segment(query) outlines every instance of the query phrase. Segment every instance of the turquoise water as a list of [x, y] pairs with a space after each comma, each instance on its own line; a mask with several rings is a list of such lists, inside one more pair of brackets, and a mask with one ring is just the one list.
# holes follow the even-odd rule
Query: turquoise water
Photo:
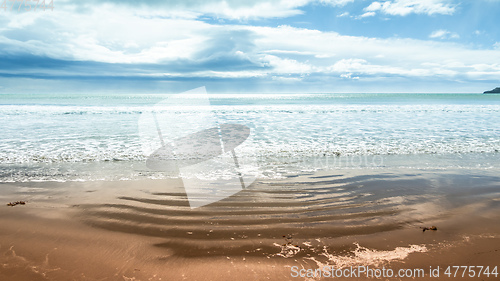
[[[263, 174], [269, 176], [286, 173], [288, 169], [304, 170], [322, 168], [327, 163], [348, 166], [358, 165], [371, 166], [388, 165], [387, 159], [396, 159], [400, 166], [411, 165], [411, 158], [443, 168], [458, 157], [462, 164], [469, 162], [475, 165], [495, 166], [500, 155], [500, 95], [463, 94], [219, 94], [210, 96], [210, 105], [199, 105], [199, 96], [192, 96], [192, 106], [178, 108], [180, 116], [199, 114], [200, 110], [213, 112], [220, 123], [238, 123], [250, 127], [252, 137], [238, 151], [240, 158], [257, 158]], [[92, 94], [14, 95], [0, 94], [0, 160], [1, 166], [0, 181], [122, 179], [131, 179], [141, 176], [162, 177], [146, 169], [143, 164], [148, 155], [142, 149], [143, 141], [139, 135], [138, 121], [142, 113], [150, 110], [153, 105], [170, 97], [162, 94]]]

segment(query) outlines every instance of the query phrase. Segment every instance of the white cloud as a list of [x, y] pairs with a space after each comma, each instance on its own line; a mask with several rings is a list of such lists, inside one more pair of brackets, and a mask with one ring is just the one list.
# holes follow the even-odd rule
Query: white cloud
[[[465, 79], [472, 77], [477, 73], [491, 73], [485, 76], [491, 77], [498, 73], [498, 65], [490, 62], [495, 61], [500, 61], [500, 53], [493, 50], [475, 50], [458, 44], [398, 38], [382, 39], [349, 36], [345, 36], [332, 32], [322, 32], [315, 30], [301, 29], [284, 26], [278, 28], [260, 27], [251, 27], [257, 36], [255, 43], [257, 50], [268, 49], [277, 50], [306, 52], [314, 54], [323, 54], [321, 58], [314, 56], [298, 61], [309, 65], [306, 70], [312, 73], [333, 73], [339, 75], [364, 78], [361, 76], [386, 77], [396, 76], [419, 77], [441, 77], [447, 79], [454, 79], [459, 76]], [[482, 63], [482, 69], [478, 69], [478, 63]], [[286, 51], [280, 54], [285, 55]]]
[[382, 8], [382, 3], [375, 1], [376, 2], [372, 2], [369, 6], [364, 9], [366, 11], [372, 12], [381, 10]]
[[455, 7], [447, 2], [450, 1], [442, 0], [394, 0], [390, 1], [386, 1], [382, 2], [377, 1], [373, 2], [365, 8], [365, 12], [380, 12], [385, 14], [392, 15], [405, 16], [413, 13], [418, 14], [424, 14], [431, 15], [438, 14], [449, 15], [455, 13]]
[[448, 30], [441, 29], [433, 32], [429, 35], [429, 38], [448, 39], [457, 39], [461, 37], [457, 34], [458, 33], [448, 31]]
[[374, 12], [367, 12], [363, 14], [359, 17], [362, 18], [374, 16], [377, 14]]
[[248, 3], [248, 5], [237, 5], [230, 2], [222, 1], [209, 1], [213, 3], [205, 3], [199, 7], [201, 7], [200, 12], [204, 14], [211, 14], [219, 17], [233, 19], [267, 18], [287, 17], [303, 13], [298, 8], [306, 4], [308, 1], [252, 1], [240, 2], [243, 3]]
[[[473, 49], [465, 45], [431, 40], [417, 40], [401, 38], [382, 39], [357, 36], [347, 36], [336, 33], [288, 26], [271, 27], [246, 25], [210, 24], [194, 18], [148, 17], [134, 9], [122, 8], [118, 10], [92, 9], [83, 14], [60, 9], [50, 13], [40, 14], [32, 21], [22, 17], [29, 17], [28, 13], [5, 16], [10, 22], [0, 32], [0, 41], [2, 54], [28, 54], [56, 60], [131, 65], [130, 73], [139, 76], [163, 77], [244, 78], [252, 77], [267, 78], [292, 82], [298, 79], [306, 80], [310, 77], [334, 77], [364, 80], [367, 76], [376, 79], [388, 79], [395, 76], [412, 77], [440, 77], [444, 79], [481, 79], [498, 76], [500, 72], [500, 65], [491, 62], [500, 62], [500, 52], [494, 49], [488, 50]], [[431, 38], [453, 38], [453, 33], [445, 30], [438, 30]], [[107, 69], [91, 68], [92, 75], [106, 73]], [[71, 70], [54, 68], [46, 71], [59, 71], [71, 75]], [[9, 69], [0, 69], [3, 73]], [[499, 42], [494, 47], [500, 48]]]
[[483, 63], [479, 64], [474, 64], [470, 66], [472, 68], [477, 71], [481, 72], [496, 71], [500, 71], [500, 64], [490, 64]]
[[308, 74], [313, 71], [314, 67], [309, 64], [297, 61], [292, 59], [282, 58], [275, 56], [271, 55], [267, 55], [260, 59], [264, 62], [264, 65], [269, 65], [272, 69], [271, 73], [288, 74]]
[[139, 13], [145, 10], [150, 14], [151, 10], [155, 10], [158, 16], [173, 16], [181, 18], [194, 18], [204, 15], [208, 15], [223, 19], [243, 20], [254, 19], [288, 17], [304, 13], [300, 8], [310, 4], [317, 4], [333, 6], [343, 6], [355, 0], [256, 0], [252, 1], [232, 0], [201, 0], [179, 1], [142, 1], [120, 0], [90, 0], [77, 2], [66, 0], [58, 0], [58, 6], [77, 6], [79, 10], [89, 10], [96, 6], [109, 5], [110, 10], [117, 6], [127, 6]]
[[342, 78], [352, 79], [355, 80], [359, 80], [359, 77], [357, 76], [352, 77], [352, 73], [344, 73], [339, 76]]
[[276, 54], [294, 55], [314, 55], [314, 53], [305, 51], [289, 50], [265, 50], [267, 51], [263, 51], [263, 53]]
[[342, 59], [326, 69], [334, 73], [341, 73], [340, 77], [348, 77], [350, 78], [353, 73], [376, 76], [383, 75], [389, 75], [412, 76], [428, 76], [433, 73], [427, 69], [422, 69], [418, 68], [412, 69], [405, 69], [400, 67], [389, 65], [377, 65], [368, 63], [365, 59]]
[[[9, 25], [11, 32], [30, 34], [30, 29], [36, 28], [43, 36], [38, 36], [29, 40], [15, 40], [0, 36], [0, 41], [33, 54], [47, 56], [53, 58], [80, 61], [95, 61], [109, 63], [156, 63], [166, 60], [174, 60], [192, 57], [199, 50], [199, 46], [205, 43], [211, 33], [217, 32], [218, 28], [199, 21], [187, 19], [144, 18], [133, 11], [123, 9], [119, 12], [101, 9], [96, 9], [88, 13], [81, 14], [59, 9], [40, 17], [20, 28], [15, 25]], [[18, 22], [20, 17], [29, 17], [28, 12], [17, 16], [13, 16], [13, 21]], [[102, 19], [106, 19], [106, 24], [102, 24]]]
[[354, 2], [354, 0], [319, 0], [320, 3], [326, 4], [334, 6], [343, 6], [349, 3]]
[[[274, 0], [240, 1], [234, 0], [230, 1], [214, 0], [208, 1], [204, 0], [201, 5], [193, 5], [189, 7], [192, 9], [199, 10], [199, 12], [206, 14], [212, 14], [220, 17], [232, 19], [245, 19], [266, 18], [287, 17], [303, 13], [299, 8], [310, 4], [318, 3], [331, 6], [343, 6], [355, 0]], [[191, 1], [185, 1], [189, 3]]]
[[333, 72], [349, 73], [354, 72], [358, 72], [362, 69], [367, 65], [367, 61], [363, 59], [342, 59], [340, 60], [330, 67], [328, 69]]
[[288, 83], [293, 83], [295, 84], [297, 82], [303, 81], [303, 78], [301, 77], [291, 77], [275, 76], [271, 76], [271, 79], [274, 81]]

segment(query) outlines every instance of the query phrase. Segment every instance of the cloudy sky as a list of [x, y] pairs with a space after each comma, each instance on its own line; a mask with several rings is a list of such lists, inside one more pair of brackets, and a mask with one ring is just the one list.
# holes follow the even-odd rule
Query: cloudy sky
[[480, 92], [500, 85], [500, 0], [380, 0], [260, 0], [250, 1], [228, 0], [135, 1], [123, 0], [82, 0], [76, 1], [54, 0], [53, 10], [34, 10], [16, 1], [11, 11], [12, 2], [1, 0], [7, 4], [0, 9], [0, 92], [8, 93], [23, 92], [35, 93], [44, 92], [120, 91], [125, 92], [177, 92], [204, 86], [211, 92]]

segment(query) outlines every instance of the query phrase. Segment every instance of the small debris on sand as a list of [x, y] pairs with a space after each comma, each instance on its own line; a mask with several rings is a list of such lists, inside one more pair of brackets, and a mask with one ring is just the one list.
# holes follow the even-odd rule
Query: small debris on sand
[[13, 206], [20, 205], [24, 205], [27, 203], [24, 201], [17, 201], [13, 203], [11, 202], [8, 203], [7, 206]]
[[429, 227], [420, 227], [424, 233], [426, 230], [431, 230], [436, 231], [437, 229], [437, 227], [436, 226], [433, 226]]
[[297, 253], [301, 251], [301, 250], [300, 246], [296, 245], [293, 244], [293, 239], [292, 235], [288, 234], [289, 235], [283, 235], [284, 240], [285, 238], [286, 243], [281, 245], [281, 252], [276, 255], [281, 256], [287, 258], [295, 256]]

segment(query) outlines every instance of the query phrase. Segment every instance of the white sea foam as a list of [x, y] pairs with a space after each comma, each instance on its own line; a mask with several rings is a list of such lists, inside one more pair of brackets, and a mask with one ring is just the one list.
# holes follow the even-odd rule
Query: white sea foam
[[[244, 146], [238, 147], [238, 158], [258, 158], [265, 174], [283, 174], [275, 168], [282, 167], [286, 174], [287, 166], [295, 166], [299, 170], [314, 170], [334, 161], [355, 165], [359, 162], [366, 166], [379, 166], [385, 163], [379, 156], [402, 155], [443, 155], [494, 154], [500, 152], [500, 101], [491, 97], [451, 95], [452, 99], [443, 95], [420, 95], [412, 100], [412, 96], [385, 95], [330, 95], [326, 94], [306, 95], [280, 94], [276, 95], [258, 94], [232, 95], [212, 95], [212, 104], [208, 106], [191, 106], [187, 103], [181, 106], [155, 107], [156, 111], [169, 110], [180, 118], [195, 117], [210, 110], [216, 115], [219, 123], [230, 123], [243, 124], [251, 128], [251, 136]], [[0, 101], [0, 123], [2, 127], [0, 138], [0, 164], [21, 165], [44, 163], [81, 163], [115, 161], [144, 161], [148, 156], [143, 151], [144, 142], [139, 137], [138, 120], [142, 113], [152, 111], [152, 105], [165, 96], [160, 95], [59, 96], [13, 97]], [[480, 97], [487, 100], [477, 102]]]
[[393, 250], [376, 250], [360, 246], [357, 242], [355, 244], [357, 248], [352, 253], [352, 255], [344, 256], [346, 255], [338, 255], [331, 253], [325, 245], [323, 251], [320, 255], [327, 258], [326, 262], [321, 262], [318, 258], [312, 257], [306, 258], [315, 262], [319, 268], [331, 267], [338, 268], [342, 268], [361, 265], [366, 266], [373, 266], [377, 267], [392, 261], [403, 260], [408, 257], [409, 254], [418, 252], [422, 253], [427, 251], [426, 247], [422, 245], [410, 245], [407, 247], [397, 247]]

